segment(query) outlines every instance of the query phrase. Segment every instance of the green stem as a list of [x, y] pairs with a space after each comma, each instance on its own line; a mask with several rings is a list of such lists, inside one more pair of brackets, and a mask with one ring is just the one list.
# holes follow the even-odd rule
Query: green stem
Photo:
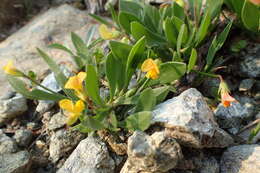
[[140, 87], [137, 91], [136, 94], [140, 93], [146, 86], [150, 80], [148, 77], [146, 80]]

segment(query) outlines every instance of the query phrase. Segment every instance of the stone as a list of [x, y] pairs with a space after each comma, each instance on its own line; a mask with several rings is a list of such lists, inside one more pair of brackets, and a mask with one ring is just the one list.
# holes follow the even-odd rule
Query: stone
[[68, 152], [72, 151], [77, 145], [84, 137], [84, 135], [77, 131], [62, 129], [60, 129], [52, 134], [50, 140], [50, 144], [49, 148], [50, 158], [54, 163], [56, 162], [63, 156]]
[[47, 125], [47, 128], [50, 130], [55, 130], [63, 127], [67, 124], [66, 123], [67, 118], [63, 113], [59, 112], [57, 113], [51, 117], [51, 119]]
[[201, 168], [199, 169], [199, 173], [219, 173], [220, 171], [220, 167], [217, 161], [214, 157], [210, 157], [208, 158], [204, 158], [202, 161]]
[[32, 141], [33, 135], [32, 131], [25, 129], [18, 129], [20, 130], [16, 130], [15, 133], [14, 137], [13, 137], [16, 141], [18, 145], [24, 147], [28, 146], [31, 142]]
[[239, 65], [239, 71], [241, 76], [244, 77], [255, 78], [260, 76], [260, 44], [256, 44], [255, 48], [255, 51], [249, 54], [246, 54], [243, 58], [242, 56], [242, 60]]
[[239, 91], [247, 91], [251, 89], [254, 84], [255, 80], [253, 79], [245, 79], [243, 80], [242, 80], [239, 86]]
[[246, 120], [253, 116], [254, 112], [254, 103], [253, 105], [251, 99], [245, 98], [240, 97], [238, 103], [236, 102], [232, 103], [231, 106], [227, 107], [225, 107], [220, 103], [215, 111], [215, 116], [217, 120], [217, 121], [221, 128], [226, 129], [231, 133], [236, 134], [239, 130], [241, 128], [241, 124], [243, 120]]
[[231, 136], [221, 129], [218, 126], [214, 119], [213, 113], [208, 106], [201, 93], [195, 89], [192, 88], [185, 91], [178, 96], [168, 100], [156, 106], [152, 114], [152, 124], [159, 124], [166, 127], [167, 136], [174, 138], [182, 145], [189, 147], [198, 148], [223, 148], [228, 146], [234, 142]]
[[54, 5], [60, 5], [66, 3], [71, 3], [80, 2], [83, 0], [53, 0], [50, 2]]
[[133, 135], [128, 139], [128, 151], [127, 149], [128, 158], [126, 162], [120, 172], [121, 173], [131, 173], [142, 172], [151, 173], [166, 172], [174, 168], [177, 164], [183, 157], [180, 145], [176, 141], [175, 139], [170, 138], [166, 137], [165, 132], [156, 132], [150, 136], [140, 131], [135, 131]]
[[104, 6], [106, 2], [106, 0], [84, 0], [86, 7], [89, 12], [93, 14], [99, 14], [105, 11]]
[[252, 172], [256, 173], [260, 172], [260, 145], [238, 145], [240, 146], [236, 146], [228, 148], [223, 154], [221, 160], [221, 173], [250, 173]]
[[0, 100], [0, 124], [6, 121], [7, 120], [11, 119], [24, 113], [28, 109], [27, 102], [26, 98], [19, 94], [18, 94], [13, 97], [9, 99], [5, 100]]
[[18, 148], [16, 142], [11, 138], [5, 135], [4, 133], [0, 128], [0, 155], [7, 153], [13, 153], [18, 151]]
[[30, 171], [31, 164], [30, 155], [28, 152], [29, 151], [21, 151], [16, 153], [10, 154], [6, 154], [0, 155], [0, 173], [29, 173]]
[[115, 166], [115, 161], [110, 157], [108, 149], [105, 143], [98, 138], [96, 137], [90, 136], [85, 139], [81, 141], [77, 147], [69, 157], [64, 164], [63, 167], [58, 170], [57, 173], [110, 173], [114, 172]]
[[[32, 70], [40, 76], [48, 69], [47, 65], [37, 53], [36, 47], [38, 47], [45, 51], [59, 64], [62, 62], [65, 63], [72, 63], [72, 58], [65, 52], [60, 50], [48, 48], [49, 44], [54, 43], [59, 43], [73, 50], [74, 50], [72, 42], [71, 43], [70, 33], [74, 32], [83, 37], [85, 37], [87, 29], [91, 26], [93, 26], [93, 20], [90, 19], [86, 13], [86, 11], [81, 11], [66, 4], [58, 7], [52, 8], [45, 12], [37, 16], [30, 22], [11, 36], [4, 41], [0, 43], [0, 70], [6, 64], [8, 60], [13, 59], [17, 68], [25, 71]], [[5, 78], [5, 76], [2, 72], [0, 75], [0, 87], [1, 93], [5, 93], [10, 87], [8, 83]], [[97, 35], [94, 36], [97, 38]]]

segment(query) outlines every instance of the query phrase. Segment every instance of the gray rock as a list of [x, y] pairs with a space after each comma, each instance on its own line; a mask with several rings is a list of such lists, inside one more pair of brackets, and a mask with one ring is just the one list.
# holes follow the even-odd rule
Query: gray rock
[[18, 145], [25, 147], [29, 145], [31, 143], [33, 135], [31, 131], [26, 129], [18, 129], [20, 130], [16, 130], [15, 133], [14, 137], [13, 137], [16, 141]]
[[189, 147], [200, 148], [222, 147], [226, 147], [233, 143], [233, 139], [224, 131], [220, 129], [214, 119], [213, 113], [208, 106], [200, 92], [193, 88], [192, 88], [185, 91], [177, 97], [168, 100], [158, 105], [153, 112], [153, 116], [152, 119], [153, 123], [158, 123], [162, 125], [166, 128], [167, 135], [174, 138], [181, 144]]
[[55, 132], [51, 135], [50, 142], [49, 151], [50, 155], [50, 159], [54, 162], [56, 162], [63, 156], [68, 152], [69, 152], [77, 146], [77, 144], [85, 137], [80, 132], [76, 131], [62, 129]]
[[18, 94], [17, 95], [9, 99], [5, 100], [0, 100], [0, 124], [6, 121], [24, 113], [28, 109], [27, 104], [27, 100], [22, 96]]
[[245, 79], [243, 80], [242, 80], [239, 86], [239, 91], [247, 91], [251, 89], [254, 84], [255, 80], [253, 79]]
[[0, 131], [0, 155], [4, 154], [5, 153], [13, 153], [18, 151], [18, 148], [16, 142], [11, 138], [5, 135], [3, 131], [1, 129]]
[[113, 159], [110, 157], [108, 149], [105, 143], [100, 140], [100, 139], [95, 137], [89, 136], [89, 137], [81, 141], [77, 147], [66, 161], [62, 168], [59, 169], [57, 173], [110, 173], [114, 172], [115, 167], [115, 163]]
[[54, 5], [60, 5], [66, 3], [71, 3], [80, 2], [83, 0], [53, 0], [50, 2]]
[[31, 164], [30, 155], [27, 151], [22, 151], [12, 154], [6, 154], [0, 155], [0, 173], [29, 173], [30, 171]]
[[52, 116], [50, 121], [47, 125], [47, 128], [50, 130], [55, 130], [60, 128], [64, 126], [65, 126], [67, 118], [63, 113], [59, 112], [58, 113]]
[[182, 158], [182, 153], [180, 145], [173, 139], [166, 137], [165, 132], [157, 132], [150, 136], [146, 135], [144, 132], [136, 131], [128, 140], [128, 151], [127, 149], [128, 158], [125, 164], [120, 173], [131, 173], [142, 172], [151, 173], [166, 172], [174, 168], [177, 164]]
[[231, 147], [226, 150], [222, 156], [221, 161], [221, 173], [249, 173], [253, 172], [256, 173], [260, 172], [260, 145], [241, 145], [237, 146]]
[[103, 0], [84, 0], [86, 6], [88, 11], [93, 14], [97, 14], [101, 13], [105, 11], [104, 6], [106, 2], [106, 0], [105, 1]]
[[217, 161], [214, 157], [209, 157], [211, 158], [204, 158], [202, 161], [201, 167], [199, 171], [199, 173], [219, 173], [220, 169], [220, 167]]
[[257, 44], [255, 48], [255, 52], [251, 54], [248, 55], [248, 54], [244, 57], [242, 57], [243, 60], [241, 61], [239, 65], [240, 69], [239, 72], [241, 73], [240, 75], [244, 77], [255, 78], [260, 76], [260, 44]]
[[225, 107], [220, 103], [215, 111], [215, 114], [217, 121], [221, 128], [226, 129], [231, 133], [235, 134], [236, 133], [238, 132], [241, 126], [241, 124], [242, 120], [246, 120], [253, 116], [254, 112], [254, 104], [253, 104], [251, 99], [242, 97], [238, 98], [239, 102], [237, 104], [236, 102], [232, 103], [230, 107]]
[[[59, 43], [64, 45], [69, 48], [73, 48], [69, 32], [74, 32], [85, 38], [87, 29], [91, 26], [93, 26], [93, 24], [86, 13], [86, 11], [81, 11], [68, 5], [63, 5], [56, 8], [52, 8], [36, 17], [29, 23], [22, 28], [4, 41], [0, 43], [0, 69], [6, 64], [8, 60], [13, 59], [15, 63], [16, 67], [22, 70], [31, 70], [35, 72], [40, 75], [44, 73], [48, 68], [47, 64], [41, 59], [37, 52], [36, 47], [40, 48], [47, 52], [58, 64], [62, 62], [66, 62], [67, 64], [72, 63], [73, 60], [71, 58], [66, 52], [60, 50], [54, 49], [48, 49], [48, 45], [52, 43]], [[5, 79], [5, 76], [2, 72], [0, 75], [0, 87], [1, 93], [5, 93], [10, 87]]]

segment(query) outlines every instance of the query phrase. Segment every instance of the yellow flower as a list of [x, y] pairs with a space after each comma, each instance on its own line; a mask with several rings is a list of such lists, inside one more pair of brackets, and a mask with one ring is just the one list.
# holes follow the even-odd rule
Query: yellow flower
[[149, 58], [150, 59], [146, 59], [142, 65], [141, 67], [141, 71], [143, 72], [147, 72], [146, 76], [147, 78], [156, 79], [159, 77], [159, 69], [157, 65], [153, 59]]
[[172, 0], [174, 1], [179, 5], [182, 7], [184, 7], [184, 1], [182, 0]]
[[80, 115], [81, 115], [83, 110], [85, 109], [85, 105], [83, 101], [82, 100], [78, 100], [75, 105], [71, 100], [67, 99], [64, 99], [59, 102], [60, 109], [61, 108], [67, 111], [69, 113], [65, 114], [68, 116], [67, 121], [67, 123], [69, 126], [74, 124], [78, 119]]
[[14, 65], [13, 61], [11, 60], [9, 60], [7, 64], [3, 67], [4, 72], [7, 74], [15, 76], [23, 76], [23, 73], [15, 68]]
[[219, 92], [221, 96], [221, 103], [222, 103], [224, 107], [228, 107], [230, 106], [232, 102], [237, 102], [236, 99], [231, 96], [230, 97], [230, 92], [227, 85], [223, 79], [221, 77], [220, 79], [221, 81], [219, 87]]
[[81, 72], [76, 75], [71, 77], [70, 77], [66, 84], [65, 83], [65, 88], [67, 89], [71, 89], [75, 90], [76, 94], [80, 99], [85, 100], [86, 98], [84, 91], [83, 84], [84, 79], [85, 79], [87, 74], [85, 72]]
[[102, 24], [103, 25], [100, 25], [99, 29], [99, 33], [101, 37], [102, 38], [106, 40], [110, 40], [118, 37], [119, 36], [119, 32], [117, 31], [113, 28], [114, 29], [109, 29], [106, 25]]

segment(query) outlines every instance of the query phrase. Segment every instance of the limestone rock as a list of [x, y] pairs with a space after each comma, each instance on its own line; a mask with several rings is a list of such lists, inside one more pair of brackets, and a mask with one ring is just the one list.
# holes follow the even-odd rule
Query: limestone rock
[[153, 115], [152, 119], [153, 123], [161, 124], [166, 127], [166, 131], [168, 136], [176, 139], [179, 143], [188, 147], [201, 148], [226, 147], [233, 143], [233, 139], [224, 131], [220, 129], [214, 119], [213, 113], [208, 106], [200, 92], [193, 88], [192, 88], [185, 91], [177, 97], [168, 100], [156, 106], [155, 110], [153, 111]]
[[144, 132], [136, 131], [128, 140], [128, 148], [127, 152], [128, 154], [128, 158], [125, 164], [120, 173], [134, 173], [138, 172], [147, 173], [155, 173], [166, 172], [174, 168], [177, 164], [182, 158], [182, 153], [180, 145], [173, 139], [166, 137], [165, 132], [157, 132], [150, 136], [145, 134]]
[[253, 172], [255, 173], [260, 172], [260, 145], [241, 145], [237, 146], [231, 147], [226, 150], [222, 156], [221, 161], [221, 173], [249, 173]]
[[76, 147], [79, 142], [84, 138], [84, 135], [77, 131], [68, 130], [64, 129], [61, 129], [53, 133], [50, 139], [50, 147], [49, 145], [50, 158], [53, 162], [57, 162], [62, 156]]
[[251, 89], [254, 84], [255, 80], [253, 79], [245, 79], [243, 80], [242, 80], [239, 86], [239, 91], [247, 91]]
[[109, 152], [107, 148], [105, 143], [100, 140], [100, 139], [95, 137], [89, 136], [89, 137], [81, 141], [77, 147], [66, 161], [62, 168], [59, 169], [57, 173], [110, 173], [114, 172], [115, 166], [115, 161], [110, 157]]
[[67, 118], [63, 113], [59, 112], [57, 113], [51, 117], [51, 119], [47, 125], [47, 128], [50, 130], [55, 130], [60, 128], [66, 125], [66, 122]]
[[27, 100], [22, 96], [18, 94], [17, 95], [9, 99], [5, 100], [0, 100], [0, 124], [4, 122], [9, 119], [13, 118], [24, 113], [28, 109], [27, 104]]
[[11, 138], [5, 135], [3, 131], [1, 129], [0, 131], [0, 155], [4, 154], [5, 153], [13, 153], [18, 151], [18, 148], [16, 142]]
[[12, 154], [6, 154], [0, 155], [0, 173], [29, 173], [30, 171], [31, 164], [30, 157], [29, 153], [26, 151], [22, 151]]

